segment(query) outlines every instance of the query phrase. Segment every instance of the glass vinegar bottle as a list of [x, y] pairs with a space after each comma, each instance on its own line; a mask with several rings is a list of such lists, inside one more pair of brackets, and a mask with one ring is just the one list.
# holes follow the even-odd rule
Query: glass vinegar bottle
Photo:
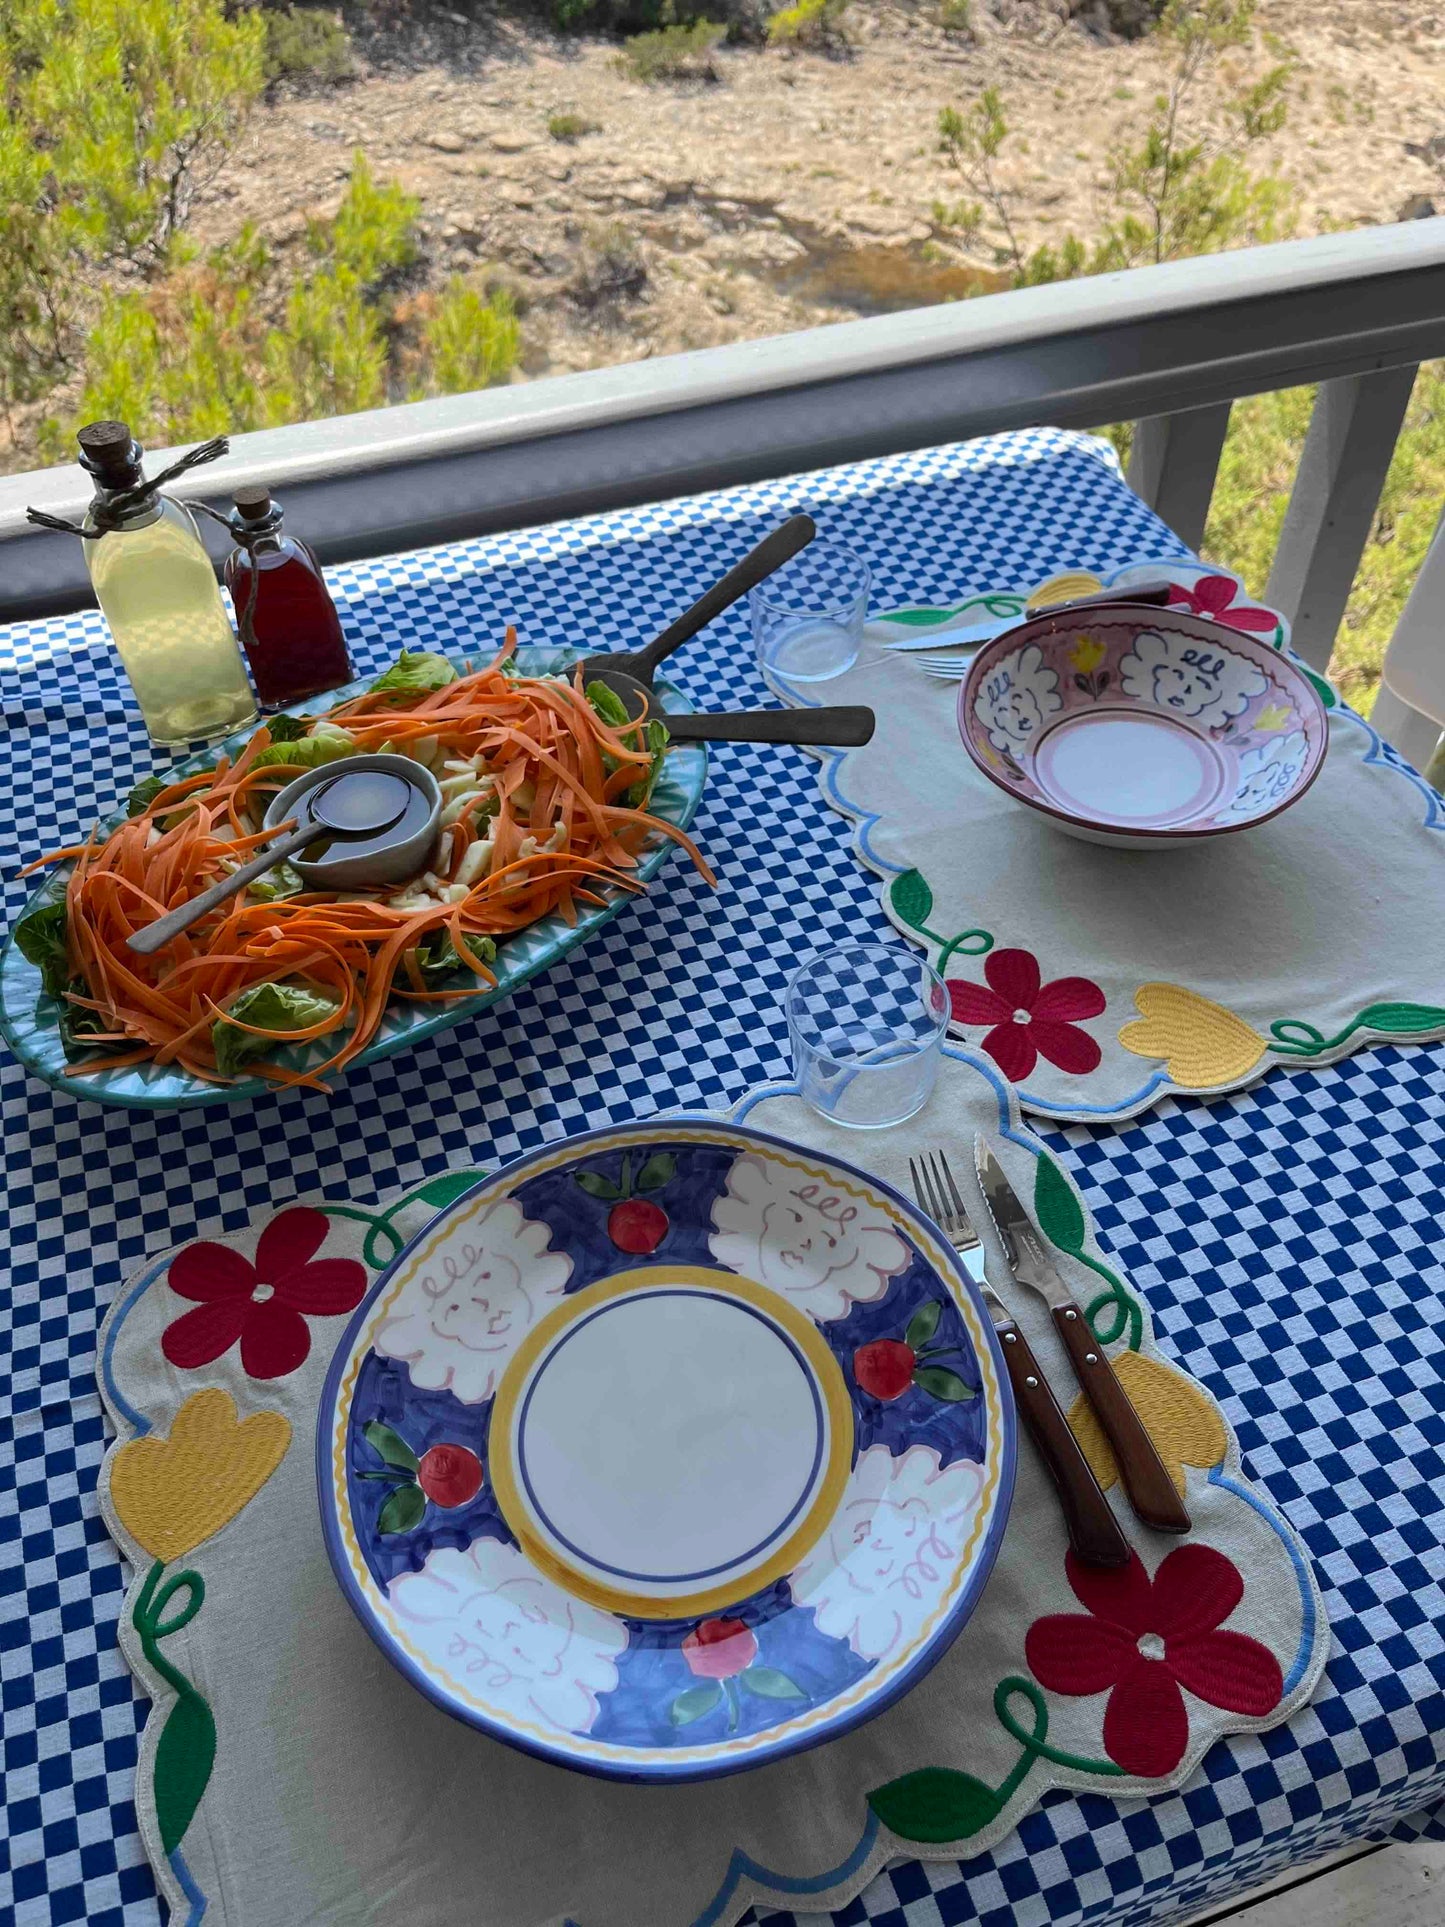
[[255, 701], [210, 560], [188, 509], [168, 497], [153, 493], [112, 518], [104, 513], [112, 496], [141, 482], [140, 449], [122, 423], [97, 423], [81, 431], [82, 463], [97, 479], [97, 493], [86, 524], [106, 531], [84, 542], [88, 573], [153, 742], [168, 749], [222, 737], [256, 719]]

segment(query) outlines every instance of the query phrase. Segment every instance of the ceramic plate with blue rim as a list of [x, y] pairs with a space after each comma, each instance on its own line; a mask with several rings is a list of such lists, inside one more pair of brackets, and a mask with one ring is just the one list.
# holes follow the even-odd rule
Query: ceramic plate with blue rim
[[372, 1637], [404, 1675], [447, 1712], [510, 1744], [583, 1771], [629, 1780], [690, 1780], [734, 1772], [831, 1739], [884, 1709], [934, 1664], [973, 1612], [1003, 1536], [1014, 1478], [1015, 1414], [992, 1326], [958, 1257], [904, 1197], [849, 1164], [737, 1125], [672, 1119], [569, 1138], [517, 1163], [448, 1206], [396, 1260], [358, 1311], [331, 1365], [318, 1416], [317, 1469], [325, 1543], [342, 1588]]
[[[277, 1087], [261, 1077], [241, 1077], [226, 1086], [205, 1082], [176, 1067], [150, 1064], [77, 1076], [80, 1064], [68, 1060], [59, 1030], [57, 1005], [42, 993], [40, 970], [22, 955], [11, 934], [0, 953], [0, 1034], [24, 1068], [48, 1084], [82, 1100], [139, 1109], [169, 1110], [243, 1101], [276, 1094]], [[375, 1038], [353, 1062], [360, 1067], [407, 1048], [505, 998], [558, 961], [635, 900], [630, 893], [614, 892], [608, 903], [580, 911], [574, 926], [557, 914], [541, 919], [499, 944], [495, 987], [442, 1005], [422, 1005], [394, 999]], [[704, 745], [676, 744], [666, 758], [649, 806], [653, 814], [681, 829], [691, 825], [700, 804], [708, 768]], [[515, 652], [519, 670], [533, 676], [564, 671], [585, 654], [574, 648], [520, 648]], [[222, 750], [234, 757], [253, 734], [254, 725], [173, 767], [177, 778], [212, 765]], [[649, 883], [677, 851], [673, 842], [658, 837], [641, 854], [637, 876]], [[288, 713], [312, 713], [366, 692], [374, 678], [369, 677], [292, 707]], [[14, 921], [63, 896], [69, 867], [58, 868], [35, 892]], [[329, 1044], [276, 1051], [274, 1060], [293, 1069], [323, 1062]], [[689, 713], [695, 706], [673, 685], [658, 677], [656, 687], [668, 710]], [[112, 828], [124, 815], [118, 810], [101, 822], [102, 831]], [[459, 672], [475, 666], [453, 656]]]

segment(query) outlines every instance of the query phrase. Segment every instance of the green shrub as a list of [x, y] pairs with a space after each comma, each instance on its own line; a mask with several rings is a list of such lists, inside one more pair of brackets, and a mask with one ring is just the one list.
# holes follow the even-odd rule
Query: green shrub
[[551, 114], [547, 122], [547, 130], [550, 137], [559, 142], [570, 143], [589, 134], [602, 131], [600, 124], [578, 113], [568, 111]]
[[646, 84], [665, 79], [717, 79], [712, 54], [728, 32], [725, 25], [706, 20], [698, 20], [689, 25], [671, 25], [629, 37], [617, 62], [618, 66], [633, 78]]
[[308, 80], [333, 85], [352, 78], [356, 72], [350, 38], [339, 18], [319, 8], [300, 7], [264, 13], [266, 30], [265, 69], [267, 80]]
[[846, 47], [849, 43], [843, 21], [851, 0], [796, 0], [794, 4], [773, 15], [766, 26], [769, 44], [799, 46], [826, 51]]
[[940, 0], [939, 21], [945, 32], [972, 35], [973, 29], [972, 0]]
[[[263, 240], [249, 226], [234, 243], [181, 261], [148, 288], [105, 292], [84, 347], [84, 385], [73, 419], [44, 423], [41, 446], [57, 460], [68, 451], [75, 426], [104, 415], [127, 419], [141, 439], [163, 444], [379, 407], [405, 388], [398, 372], [405, 344], [390, 282], [416, 258], [416, 201], [394, 184], [378, 183], [359, 152], [335, 220], [314, 224], [311, 239], [316, 258], [309, 271], [275, 287], [276, 267]], [[485, 315], [448, 291], [429, 320], [410, 362], [426, 393], [436, 358], [438, 386], [477, 386], [509, 369], [517, 353], [516, 320], [507, 303], [494, 300]], [[269, 284], [282, 307], [281, 325], [268, 323], [262, 298]]]
[[486, 295], [458, 278], [452, 279], [423, 330], [420, 353], [426, 370], [416, 394], [467, 392], [506, 382], [516, 364], [520, 348], [520, 331], [515, 302], [507, 289], [497, 289]]
[[416, 225], [422, 205], [395, 182], [377, 184], [362, 149], [354, 151], [348, 188], [334, 220], [311, 222], [308, 239], [314, 252], [329, 256], [367, 288], [376, 289], [391, 284], [417, 260], [419, 249]]
[[263, 84], [264, 23], [256, 14], [229, 19], [220, 0], [0, 0], [0, 383], [0, 410], [41, 397], [74, 370], [82, 324], [100, 273], [123, 260], [145, 275], [166, 268], [187, 215], [195, 179], [223, 154]]

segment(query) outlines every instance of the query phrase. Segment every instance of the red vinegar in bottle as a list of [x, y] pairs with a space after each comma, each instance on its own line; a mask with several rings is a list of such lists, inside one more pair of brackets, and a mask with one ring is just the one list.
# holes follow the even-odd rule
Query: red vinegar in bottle
[[261, 705], [272, 710], [349, 682], [354, 675], [340, 620], [314, 551], [303, 541], [284, 532], [282, 512], [263, 485], [236, 490], [230, 524], [237, 544], [225, 561], [224, 578], [234, 604], [241, 639]]

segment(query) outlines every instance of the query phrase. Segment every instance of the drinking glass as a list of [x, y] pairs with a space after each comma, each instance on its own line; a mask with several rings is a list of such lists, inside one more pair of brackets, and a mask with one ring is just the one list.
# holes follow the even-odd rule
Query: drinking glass
[[794, 683], [819, 681], [841, 674], [858, 659], [867, 612], [870, 577], [868, 567], [856, 553], [838, 541], [816, 540], [749, 593], [749, 602], [755, 647], [762, 667]]
[[838, 1124], [858, 1128], [878, 1128], [902, 1122], [920, 1110], [932, 1092], [949, 1017], [948, 995], [940, 977], [922, 958], [880, 943], [855, 943], [820, 952], [802, 964], [787, 987], [785, 1007], [800, 1095], [821, 1115]]

